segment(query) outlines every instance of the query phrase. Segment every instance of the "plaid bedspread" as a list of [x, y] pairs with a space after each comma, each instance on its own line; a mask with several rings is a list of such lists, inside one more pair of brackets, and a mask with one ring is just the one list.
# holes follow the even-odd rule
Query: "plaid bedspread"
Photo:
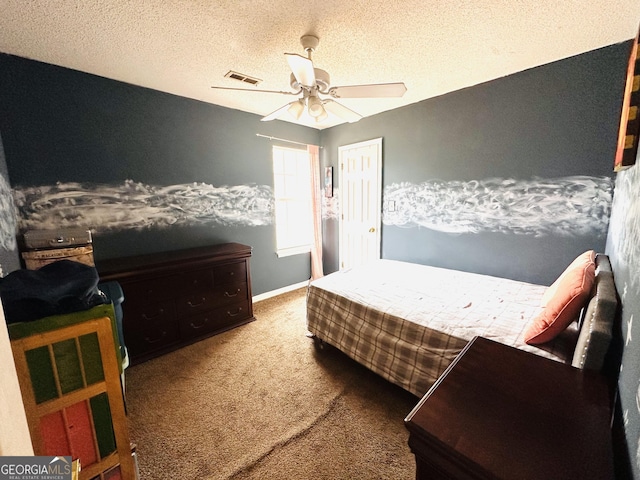
[[382, 260], [343, 272], [337, 272], [311, 282], [307, 296], [307, 328], [314, 335], [344, 352], [352, 358], [390, 381], [419, 396], [424, 395], [431, 386], [473, 336], [482, 336], [559, 361], [570, 362], [577, 335], [577, 326], [571, 328], [552, 343], [541, 347], [525, 345], [522, 337], [528, 322], [539, 313], [542, 295], [548, 287], [489, 276], [389, 260]]

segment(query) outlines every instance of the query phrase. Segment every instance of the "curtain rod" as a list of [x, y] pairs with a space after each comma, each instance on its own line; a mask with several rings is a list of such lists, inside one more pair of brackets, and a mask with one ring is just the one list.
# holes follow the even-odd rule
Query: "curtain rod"
[[[266, 138], [273, 141], [274, 140], [285, 142], [293, 144], [301, 145], [305, 146], [310, 145], [314, 145], [312, 144], [308, 144], [289, 140], [271, 136], [264, 135], [257, 133], [256, 136]], [[323, 147], [318, 147], [321, 148]]]

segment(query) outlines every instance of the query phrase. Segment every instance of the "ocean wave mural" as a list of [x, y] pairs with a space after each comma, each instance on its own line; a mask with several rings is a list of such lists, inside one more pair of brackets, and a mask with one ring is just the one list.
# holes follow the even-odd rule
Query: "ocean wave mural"
[[[452, 234], [494, 232], [537, 235], [579, 235], [607, 232], [613, 193], [613, 181], [608, 177], [573, 176], [551, 179], [516, 180], [496, 178], [463, 182], [433, 180], [420, 183], [395, 183], [385, 187], [383, 195], [383, 224], [409, 228], [421, 227]], [[176, 225], [262, 226], [274, 224], [274, 199], [272, 187], [267, 185], [214, 186], [206, 183], [196, 183], [159, 186], [127, 180], [119, 185], [99, 185], [68, 182], [45, 186], [14, 188], [12, 196], [1, 192], [10, 192], [7, 182], [0, 183], [0, 194], [4, 216], [0, 221], [5, 223], [0, 241], [15, 246], [16, 217], [8, 212], [19, 212], [19, 230], [88, 227], [95, 233], [127, 229], [161, 228]], [[340, 190], [336, 189], [332, 198], [323, 197], [323, 219], [338, 219]]]
[[383, 224], [411, 228], [421, 227], [452, 234], [494, 232], [542, 236], [554, 234], [567, 236], [600, 233], [605, 234], [607, 230], [613, 194], [613, 183], [610, 177], [573, 176], [560, 178], [523, 180], [495, 178], [471, 181], [440, 181], [436, 180], [419, 183], [394, 183], [384, 189]]
[[[614, 271], [621, 271], [627, 269], [631, 272], [638, 272], [640, 268], [640, 210], [640, 169], [636, 166], [618, 173], [615, 186], [616, 192], [613, 202], [613, 209], [616, 215], [611, 217], [611, 227], [609, 231], [607, 247], [612, 251], [611, 255]], [[620, 294], [624, 296], [629, 289], [640, 296], [640, 276], [635, 273], [628, 276], [632, 284], [626, 286]]]
[[13, 198], [20, 217], [19, 226], [20, 230], [41, 229], [52, 229], [68, 227], [86, 227], [97, 233], [109, 230], [160, 228], [175, 225], [192, 225], [205, 224], [227, 226], [259, 226], [273, 224], [273, 192], [271, 186], [261, 185], [215, 186], [204, 183], [197, 183], [157, 186], [127, 180], [122, 185], [92, 185], [76, 183], [58, 183], [54, 185], [13, 189]]
[[0, 249], [5, 250], [12, 251], [17, 249], [16, 230], [17, 230], [16, 211], [11, 189], [7, 180], [4, 175], [0, 174]]

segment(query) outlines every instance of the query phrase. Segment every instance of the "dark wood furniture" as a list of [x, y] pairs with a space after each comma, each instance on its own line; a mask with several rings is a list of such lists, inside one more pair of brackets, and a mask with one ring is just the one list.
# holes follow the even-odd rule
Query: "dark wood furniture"
[[406, 418], [405, 423], [410, 433], [409, 444], [416, 457], [416, 479], [448, 479], [558, 479], [573, 478], [603, 480], [613, 478], [613, 457], [611, 444], [609, 394], [604, 377], [595, 372], [577, 369], [477, 336], [465, 348]]
[[226, 244], [102, 261], [96, 264], [102, 282], [119, 281], [124, 294], [123, 311], [124, 340], [133, 365], [206, 337], [252, 321], [253, 317], [250, 266], [251, 247], [235, 243]]

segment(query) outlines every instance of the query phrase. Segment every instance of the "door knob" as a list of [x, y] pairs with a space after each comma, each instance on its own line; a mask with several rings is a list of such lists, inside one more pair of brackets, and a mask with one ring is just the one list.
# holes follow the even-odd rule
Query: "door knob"
[[369, 230], [370, 233], [374, 233], [375, 232], [375, 228], [373, 227], [372, 226]]

